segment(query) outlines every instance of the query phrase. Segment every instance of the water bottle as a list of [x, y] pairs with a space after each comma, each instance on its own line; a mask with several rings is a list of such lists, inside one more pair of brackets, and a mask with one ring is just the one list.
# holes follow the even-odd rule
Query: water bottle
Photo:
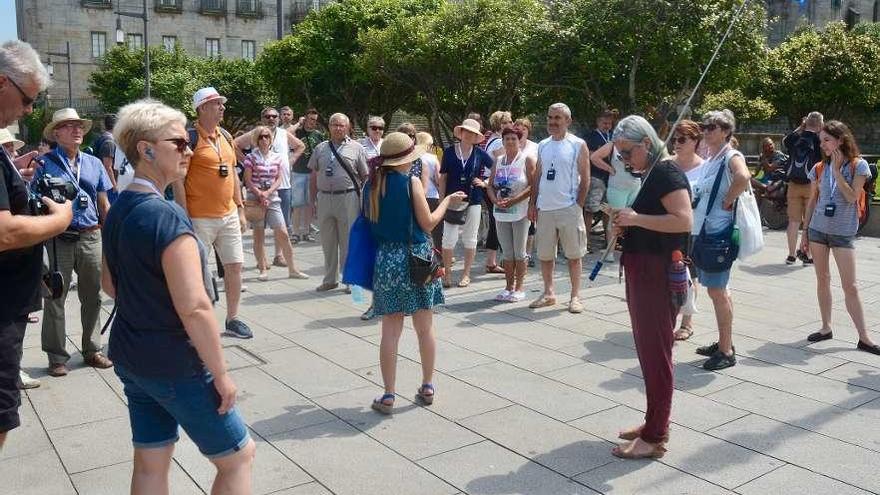
[[668, 282], [673, 304], [677, 307], [683, 306], [687, 297], [688, 284], [687, 269], [682, 252], [679, 250], [672, 251], [672, 259], [668, 271]]
[[360, 286], [356, 285], [351, 285], [351, 296], [352, 300], [355, 304], [360, 305], [366, 304], [366, 298], [364, 293], [364, 289]]
[[733, 245], [738, 246], [740, 245], [740, 236], [741, 236], [739, 227], [738, 226], [734, 226], [731, 238]]

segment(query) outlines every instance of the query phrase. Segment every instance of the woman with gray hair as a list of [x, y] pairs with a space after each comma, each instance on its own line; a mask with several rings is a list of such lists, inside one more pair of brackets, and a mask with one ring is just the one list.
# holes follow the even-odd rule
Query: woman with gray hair
[[381, 116], [372, 116], [368, 119], [367, 126], [366, 137], [360, 140], [361, 145], [364, 147], [368, 161], [381, 153], [379, 152], [383, 138], [386, 124], [384, 120]]
[[685, 253], [692, 221], [692, 211], [687, 177], [668, 156], [663, 142], [645, 119], [639, 116], [629, 116], [620, 121], [613, 135], [613, 142], [626, 166], [645, 175], [642, 185], [631, 207], [614, 210], [612, 217], [615, 233], [623, 236], [622, 264], [626, 272], [626, 293], [635, 344], [646, 388], [647, 404], [644, 424], [620, 432], [619, 437], [630, 442], [612, 449], [613, 456], [630, 459], [662, 457], [665, 452], [673, 391], [673, 363], [672, 359], [673, 331], [681, 300], [671, 296], [669, 274], [670, 264]]
[[[702, 177], [694, 186], [694, 218], [692, 234], [698, 236], [704, 228], [707, 235], [720, 233], [730, 228], [735, 219], [734, 214], [737, 199], [748, 187], [751, 175], [746, 165], [743, 155], [732, 147], [730, 142], [735, 130], [735, 118], [731, 110], [711, 111], [704, 115], [700, 127], [702, 131], [702, 141], [707, 145], [708, 157], [704, 163]], [[708, 293], [713, 303], [719, 335], [718, 342], [697, 348], [696, 353], [710, 357], [702, 366], [708, 370], [719, 370], [736, 365], [735, 352], [732, 341], [732, 329], [733, 315], [732, 300], [727, 289], [731, 268], [719, 271], [713, 268], [709, 271], [697, 263], [697, 277]]]
[[131, 493], [168, 493], [171, 461], [180, 426], [217, 469], [212, 493], [250, 493], [255, 445], [241, 416], [234, 407], [237, 391], [225, 363], [220, 342], [220, 330], [212, 308], [205, 249], [196, 236], [191, 221], [179, 204], [164, 199], [162, 192], [172, 182], [185, 178], [191, 155], [184, 114], [153, 100], [142, 100], [122, 107], [113, 135], [136, 172], [132, 182], [111, 208], [104, 227], [102, 287], [117, 303], [110, 339], [110, 352], [115, 362], [115, 372], [122, 382], [127, 399], [134, 450], [134, 462]]

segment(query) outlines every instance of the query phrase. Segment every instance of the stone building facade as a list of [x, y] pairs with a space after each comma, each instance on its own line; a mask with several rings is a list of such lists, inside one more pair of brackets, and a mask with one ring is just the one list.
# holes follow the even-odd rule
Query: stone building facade
[[849, 23], [868, 22], [880, 22], [880, 0], [766, 0], [766, 6], [771, 22], [768, 34], [768, 42], [771, 46], [775, 46], [784, 40], [786, 36], [802, 25], [811, 24], [821, 28], [830, 22], [843, 20]]
[[[144, 0], [16, 0], [18, 37], [30, 43], [41, 55], [45, 63], [52, 61], [54, 73], [50, 97], [51, 106], [63, 106], [67, 99], [68, 78], [72, 78], [72, 98], [76, 107], [93, 107], [94, 101], [88, 90], [88, 77], [97, 67], [100, 56], [116, 44], [117, 17], [125, 34], [123, 42], [135, 47], [143, 47], [143, 21], [139, 18], [117, 16], [114, 12], [143, 13]], [[200, 56], [221, 56], [227, 58], [253, 58], [259, 55], [265, 43], [277, 38], [277, 5], [275, 0], [146, 0], [149, 46], [173, 46], [176, 42], [189, 53]], [[291, 26], [303, 18], [311, 10], [325, 5], [330, 0], [281, 0], [283, 34], [289, 34]], [[47, 54], [65, 52], [67, 41], [70, 45], [71, 74], [67, 73], [67, 57]]]

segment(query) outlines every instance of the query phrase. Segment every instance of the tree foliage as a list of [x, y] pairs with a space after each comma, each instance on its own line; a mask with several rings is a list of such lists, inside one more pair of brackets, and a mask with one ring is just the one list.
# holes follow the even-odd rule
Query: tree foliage
[[774, 116], [776, 112], [774, 107], [771, 103], [760, 97], [749, 97], [740, 89], [731, 89], [713, 93], [705, 94], [699, 109], [696, 113], [699, 115], [711, 110], [730, 109], [734, 114], [738, 122], [742, 123], [751, 122], [759, 122], [769, 120]]
[[283, 101], [298, 102], [301, 108], [312, 107], [321, 108], [325, 113], [343, 111], [364, 127], [369, 114], [383, 115], [389, 121], [392, 113], [415, 95], [411, 89], [392, 80], [377, 84], [375, 76], [362, 62], [363, 47], [361, 36], [366, 31], [383, 29], [394, 20], [436, 10], [441, 0], [345, 0], [331, 3], [317, 11], [313, 11], [300, 23], [295, 26], [292, 34], [279, 41], [267, 45], [259, 59], [260, 70], [269, 85], [278, 88]]
[[770, 52], [767, 62], [766, 78], [761, 92], [771, 101], [780, 112], [794, 122], [811, 110], [821, 109], [824, 113], [844, 118], [849, 114], [876, 111], [880, 108], [880, 44], [869, 29], [847, 31], [843, 22], [829, 24], [822, 32], [812, 28], [804, 29], [794, 34]]
[[[191, 103], [194, 92], [204, 86], [215, 86], [220, 93], [228, 97], [224, 126], [234, 130], [241, 126], [244, 122], [258, 120], [262, 107], [276, 102], [275, 93], [263, 81], [252, 62], [240, 59], [233, 60], [192, 57], [179, 47], [170, 53], [161, 47], [150, 47], [151, 82], [151, 97], [180, 110], [190, 117], [194, 117]], [[112, 112], [124, 105], [142, 97], [144, 93], [144, 71], [143, 50], [131, 50], [125, 47], [115, 47], [107, 52], [102, 60], [99, 69], [90, 76], [90, 89], [106, 111]]]

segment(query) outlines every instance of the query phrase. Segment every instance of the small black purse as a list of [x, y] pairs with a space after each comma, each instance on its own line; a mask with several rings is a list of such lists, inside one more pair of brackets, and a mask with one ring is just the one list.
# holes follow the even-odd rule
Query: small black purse
[[[736, 203], [734, 203], [733, 212], [733, 220], [729, 226], [720, 232], [710, 234], [706, 234], [705, 218], [699, 234], [695, 239], [691, 257], [695, 265], [701, 270], [711, 273], [723, 272], [729, 270], [739, 253], [739, 245], [734, 235], [736, 228]], [[706, 210], [706, 216], [708, 216], [716, 199], [724, 168], [728, 165], [726, 160], [720, 167], [712, 188]]]
[[[408, 264], [411, 283], [418, 287], [423, 287], [432, 281], [441, 277], [443, 266], [440, 252], [434, 247], [430, 236], [427, 237], [431, 243], [431, 249], [427, 255], [423, 256], [413, 253], [413, 247], [412, 240], [413, 232], [412, 223], [413, 219], [409, 222], [408, 251]], [[408, 196], [412, 202], [412, 182], [408, 178]], [[413, 208], [413, 217], [416, 216]]]

